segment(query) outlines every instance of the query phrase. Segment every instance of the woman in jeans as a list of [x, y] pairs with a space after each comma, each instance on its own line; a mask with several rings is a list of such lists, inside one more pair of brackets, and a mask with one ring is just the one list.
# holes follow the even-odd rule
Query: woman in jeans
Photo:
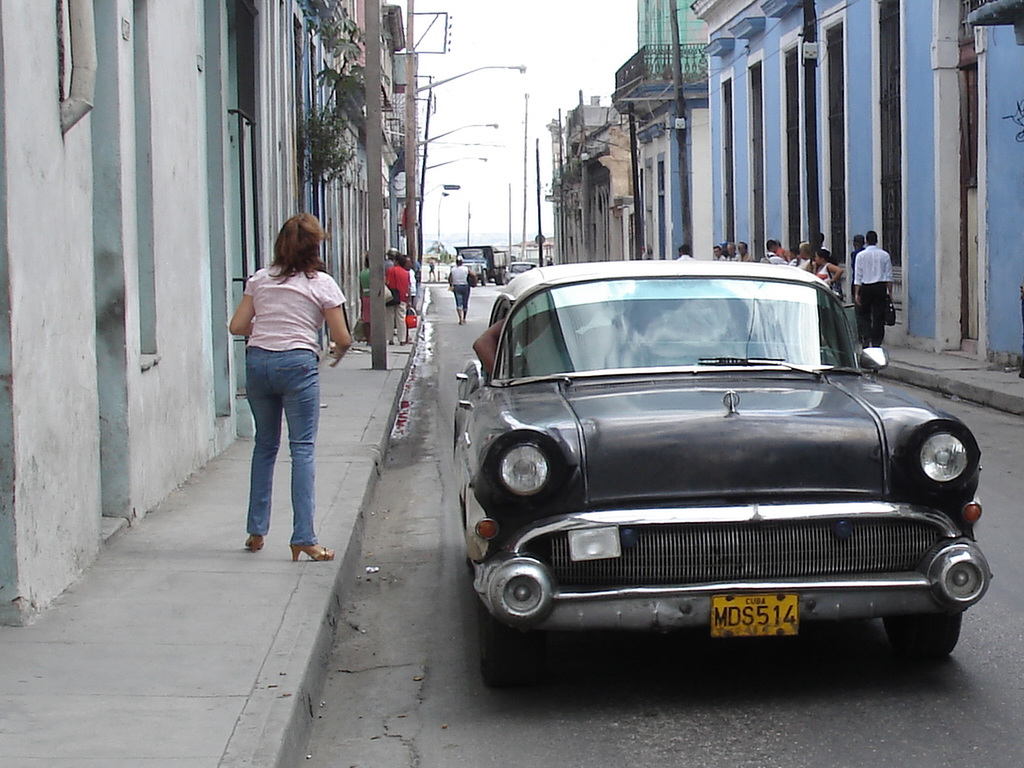
[[293, 562], [304, 552], [315, 561], [333, 560], [334, 552], [318, 544], [314, 529], [314, 448], [320, 410], [318, 334], [325, 320], [336, 346], [334, 366], [352, 344], [342, 309], [345, 298], [335, 280], [326, 273], [318, 252], [327, 235], [315, 217], [305, 213], [293, 217], [284, 224], [275, 243], [273, 263], [249, 278], [241, 301], [228, 326], [233, 334], [247, 336], [246, 363], [246, 389], [256, 428], [251, 468], [246, 547], [252, 553], [261, 550], [269, 527], [274, 466], [280, 442], [282, 412], [287, 420], [292, 464], [291, 489], [293, 528], [290, 544]]

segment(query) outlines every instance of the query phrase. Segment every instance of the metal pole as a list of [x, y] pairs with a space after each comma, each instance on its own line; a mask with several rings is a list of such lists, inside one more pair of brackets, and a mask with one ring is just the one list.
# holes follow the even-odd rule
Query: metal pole
[[[689, 169], [686, 132], [687, 124], [687, 112], [682, 77], [680, 33], [678, 18], [678, 9], [675, 5], [675, 0], [670, 0], [673, 7], [670, 14], [672, 35], [673, 78], [676, 95], [675, 118], [676, 116], [675, 132], [677, 147], [680, 202], [682, 218], [682, 237], [680, 241], [692, 241], [691, 231], [692, 227], [689, 182]], [[659, 254], [659, 258], [664, 258], [667, 254]]]
[[[382, 119], [380, 25], [380, 0], [366, 0], [365, 10], [366, 14], [366, 99], [367, 121], [366, 138], [370, 284], [371, 298], [382, 297], [384, 290], [384, 255], [386, 248], [384, 224], [384, 202], [382, 172]], [[383, 300], [371, 300], [371, 345], [372, 369], [377, 370], [387, 370], [387, 349], [385, 331], [385, 308]]]
[[567, 223], [566, 211], [565, 174], [564, 133], [561, 108], [558, 114], [558, 128], [559, 140], [558, 151], [559, 173], [559, 208], [558, 219], [556, 223], [556, 242], [558, 263], [566, 263], [567, 239], [566, 229]]
[[823, 245], [819, 236], [821, 232], [819, 188], [819, 165], [817, 147], [817, 94], [816, 72], [818, 53], [816, 31], [815, 0], [804, 0], [803, 62], [804, 66], [804, 129], [807, 196], [808, 230], [808, 241], [815, 250]]
[[633, 258], [637, 260], [642, 259], [644, 246], [643, 239], [644, 226], [643, 215], [643, 198], [640, 184], [638, 158], [638, 148], [636, 130], [636, 121], [634, 105], [630, 104], [628, 109], [631, 155], [631, 167], [633, 190], [634, 209], [633, 214], [634, 248]]
[[432, 90], [429, 90], [427, 99], [424, 134], [422, 166], [419, 184], [419, 205], [417, 219], [417, 253], [423, 255], [423, 211], [425, 188], [425, 181], [427, 166], [427, 156], [429, 141], [429, 133], [431, 113], [432, 97]]
[[537, 236], [538, 252], [538, 265], [543, 266], [545, 262], [544, 257], [544, 247], [545, 238], [543, 234], [542, 219], [542, 197], [540, 167], [540, 159], [539, 138], [536, 141], [536, 187], [537, 209], [538, 232]]
[[[406, 201], [405, 205], [406, 215], [406, 245], [407, 255], [415, 262], [418, 257], [418, 239], [416, 171], [417, 166], [416, 85], [416, 73], [417, 69], [414, 32], [415, 0], [407, 0], [406, 39], [406, 62], [405, 111], [406, 123], [405, 127]], [[366, 40], [375, 42], [380, 38], [370, 38], [368, 34]]]
[[529, 93], [525, 94], [524, 121], [524, 139], [523, 206], [521, 251], [520, 258], [525, 261], [526, 253], [526, 238], [528, 195], [528, 183], [527, 179], [528, 173], [528, 109]]

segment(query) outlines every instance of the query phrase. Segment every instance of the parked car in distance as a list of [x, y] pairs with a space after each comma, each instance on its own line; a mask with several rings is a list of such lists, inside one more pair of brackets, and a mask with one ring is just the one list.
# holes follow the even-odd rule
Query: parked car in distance
[[509, 264], [506, 271], [509, 279], [511, 279], [524, 272], [528, 271], [537, 267], [537, 265], [531, 262], [516, 261]]
[[541, 267], [525, 272], [499, 291], [490, 320], [503, 321], [492, 373], [474, 359], [459, 376], [454, 438], [459, 509], [480, 606], [480, 667], [486, 684], [502, 686], [531, 682], [543, 673], [546, 631], [603, 629], [663, 631], [696, 627], [716, 638], [795, 635], [810, 622], [881, 618], [894, 652], [905, 657], [944, 658], [957, 643], [964, 611], [985, 595], [992, 573], [975, 539], [980, 450], [963, 422], [877, 380], [886, 355], [882, 349], [859, 349], [843, 306], [821, 280], [799, 269], [774, 265], [700, 261], [634, 261]]

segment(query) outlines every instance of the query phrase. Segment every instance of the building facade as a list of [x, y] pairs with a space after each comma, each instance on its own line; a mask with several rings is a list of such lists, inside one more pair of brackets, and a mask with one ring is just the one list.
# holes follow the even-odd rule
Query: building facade
[[299, 128], [325, 89], [320, 73], [338, 54], [324, 39], [324, 24], [358, 17], [362, 3], [237, 0], [61, 0], [55, 3], [1, 3], [0, 8], [0, 366], [0, 624], [25, 624], [76, 579], [97, 554], [104, 536], [148, 511], [249, 427], [244, 392], [243, 342], [227, 334], [228, 319], [248, 275], [269, 262], [275, 233], [286, 218], [302, 208], [317, 212], [333, 235], [326, 261], [349, 297], [357, 297], [356, 276], [366, 242], [365, 164], [354, 138], [348, 170], [330, 183], [310, 179]]
[[[716, 237], [711, 225], [711, 197], [710, 134], [705, 25], [693, 15], [688, 3], [681, 0], [642, 0], [638, 1], [637, 52], [616, 72], [613, 102], [627, 120], [636, 161], [637, 217], [635, 242], [639, 243], [639, 258], [674, 259], [679, 246], [689, 243], [691, 255], [710, 257]], [[673, 45], [673, 34], [678, 31], [678, 46]], [[670, 11], [675, 13], [677, 23], [673, 26]]]
[[676, 258], [678, 247], [687, 244], [692, 255], [711, 254], [713, 241], [709, 119], [704, 24], [695, 17], [684, 0], [639, 0], [637, 7], [637, 51], [616, 73], [611, 107], [602, 107], [599, 102], [582, 103], [569, 114], [564, 130], [560, 122], [551, 124], [555, 173], [552, 198], [555, 207], [557, 252], [561, 261]]
[[980, 358], [1004, 361], [1019, 359], [1021, 348], [1019, 290], [1024, 262], [1018, 246], [1024, 202], [1024, 152], [1013, 117], [1022, 97], [1019, 85], [1024, 68], [1024, 46], [1018, 45], [1011, 26], [972, 26], [966, 17], [989, 3], [978, 0], [873, 0], [857, 3], [792, 0], [696, 0], [694, 10], [709, 26], [714, 222], [716, 232], [734, 232], [761, 252], [765, 238], [779, 239], [789, 248], [811, 239], [815, 208], [825, 246], [844, 260], [853, 234], [875, 229], [893, 258], [898, 322], [893, 335], [908, 345], [937, 350], [960, 350]]

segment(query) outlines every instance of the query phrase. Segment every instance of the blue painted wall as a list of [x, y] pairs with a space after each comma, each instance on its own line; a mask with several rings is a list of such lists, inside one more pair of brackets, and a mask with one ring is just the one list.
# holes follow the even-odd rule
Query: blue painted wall
[[1014, 122], [1014, 118], [1024, 120], [1024, 47], [1016, 44], [1012, 26], [990, 27], [986, 52], [987, 78], [987, 187], [988, 267], [986, 296], [988, 327], [988, 343], [990, 351], [1020, 354], [1022, 339], [1020, 294], [1019, 287], [1024, 276], [1024, 134], [1024, 126]]
[[[872, 49], [870, 44], [871, 36], [871, 9], [867, 3], [859, 3], [847, 8], [844, 27], [845, 52], [846, 56], [847, 176], [848, 235], [851, 241], [854, 234], [880, 229], [880, 225], [874, 219], [874, 192], [871, 160], [873, 151], [872, 126], [872, 112], [873, 96], [870, 75], [872, 68]], [[848, 242], [845, 249], [848, 254], [852, 248], [852, 243]]]
[[[1024, 47], [1016, 44], [1012, 26], [988, 27], [988, 43], [983, 55], [987, 110], [981, 122], [987, 144], [986, 186], [987, 206], [979, 223], [986, 228], [986, 282], [982, 311], [986, 317], [988, 351], [997, 354], [1021, 354], [1022, 328], [1019, 286], [1024, 275]], [[936, 283], [936, 220], [934, 74], [932, 67], [933, 3], [906, 0], [903, 5], [904, 188], [904, 278], [906, 331], [911, 337], [935, 338], [938, 306], [957, 300]], [[747, 71], [752, 58], [762, 57], [764, 105], [766, 237], [786, 240], [785, 177], [784, 64], [781, 42], [802, 26], [802, 11], [798, 6], [782, 19], [768, 18], [764, 33], [748, 42], [739, 39], [730, 54], [711, 59], [710, 95], [712, 130], [715, 241], [724, 239], [721, 158], [721, 75], [734, 76], [733, 87], [737, 239], [749, 240], [749, 107]], [[841, 15], [845, 40], [848, 236], [882, 228], [874, 213], [879, 193], [874, 176], [877, 97], [870, 77], [875, 66], [877, 31], [873, 2], [819, 1], [820, 34]], [[827, 190], [821, 190], [822, 218], [826, 219]], [[850, 242], [830, 245], [845, 255], [850, 249]], [[751, 243], [752, 253], [760, 256], [764, 244]], [[824, 140], [825, 124], [819, 124], [819, 147]], [[757, 13], [756, 2], [741, 13]], [[824, 151], [819, 153], [824, 178]], [[819, 88], [819, 108], [825, 88]]]
[[904, 320], [909, 334], [932, 339], [936, 334], [935, 231], [935, 153], [933, 72], [931, 62], [932, 29], [930, 8], [917, 7], [913, 12], [905, 10], [903, 49], [904, 73], [904, 87], [902, 95], [905, 106], [904, 119], [904, 227], [905, 250], [903, 254], [905, 302]]

